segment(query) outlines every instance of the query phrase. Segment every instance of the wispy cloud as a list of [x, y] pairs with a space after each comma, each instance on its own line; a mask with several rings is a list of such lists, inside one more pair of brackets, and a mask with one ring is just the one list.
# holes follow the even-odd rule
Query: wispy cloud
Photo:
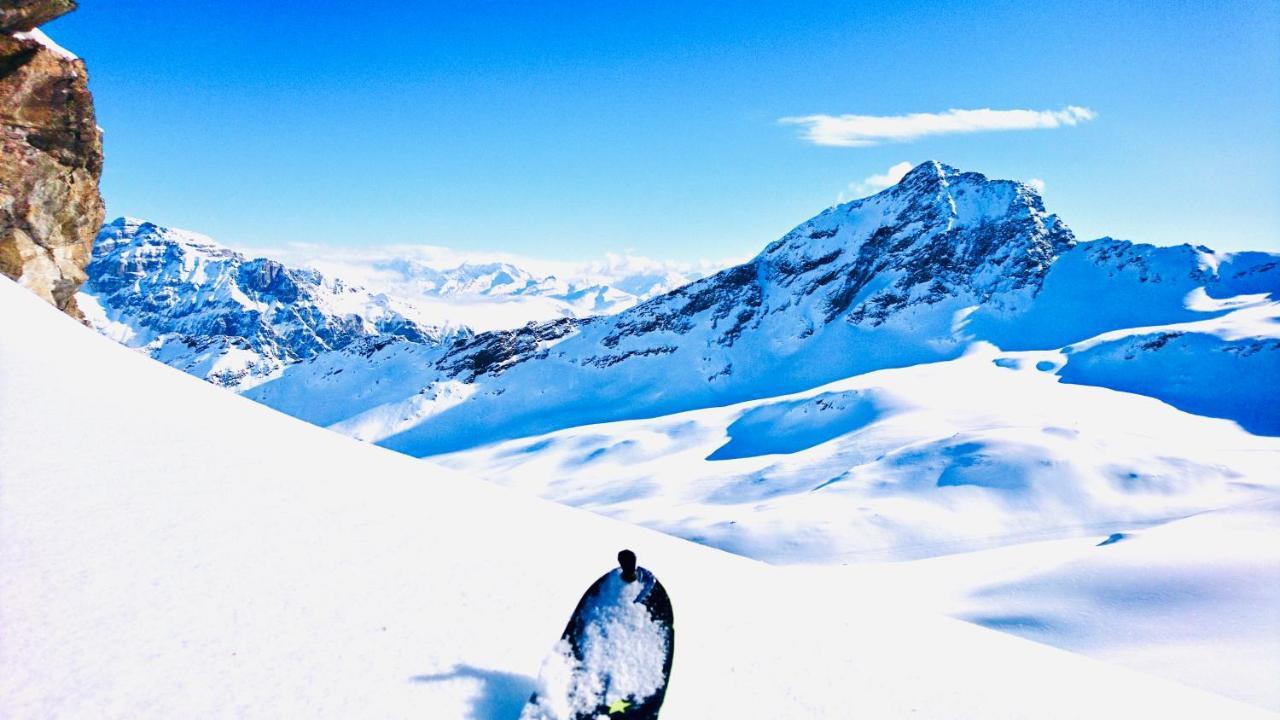
[[1044, 180], [1037, 178], [1032, 178], [1026, 181], [1026, 184], [1034, 189], [1039, 193], [1043, 193], [1045, 189], [1045, 184]]
[[858, 182], [850, 183], [849, 189], [863, 194], [873, 193], [891, 186], [897, 183], [915, 166], [911, 163], [904, 161], [892, 166], [882, 174], [873, 174]]
[[780, 118], [779, 123], [803, 126], [802, 138], [817, 145], [849, 147], [863, 147], [894, 142], [904, 142], [927, 136], [964, 133], [1051, 128], [1075, 125], [1095, 119], [1096, 114], [1086, 107], [1068, 106], [1060, 110], [1004, 110], [982, 109], [965, 110], [953, 109], [940, 113], [916, 113], [894, 116], [848, 115], [815, 115]]
[[847, 187], [838, 194], [835, 204], [841, 204], [851, 199], [868, 196], [898, 183], [914, 166], [911, 162], [903, 161], [892, 166], [882, 173], [871, 175], [861, 180], [848, 183]]

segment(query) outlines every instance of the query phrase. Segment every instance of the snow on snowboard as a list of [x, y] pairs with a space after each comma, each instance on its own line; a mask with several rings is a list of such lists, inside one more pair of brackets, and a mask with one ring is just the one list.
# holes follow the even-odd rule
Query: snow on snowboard
[[521, 713], [520, 720], [656, 720], [664, 699], [674, 651], [673, 611], [666, 591], [649, 570], [636, 566], [636, 556], [628, 549], [617, 554], [620, 566], [601, 577], [585, 592], [554, 650], [542, 664], [537, 689]]

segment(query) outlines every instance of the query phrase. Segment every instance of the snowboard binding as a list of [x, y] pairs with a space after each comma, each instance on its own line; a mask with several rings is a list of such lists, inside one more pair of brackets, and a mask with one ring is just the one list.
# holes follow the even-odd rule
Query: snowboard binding
[[623, 549], [618, 554], [618, 559], [622, 572], [622, 579], [628, 583], [637, 581], [636, 568], [637, 559], [635, 553], [627, 549]]

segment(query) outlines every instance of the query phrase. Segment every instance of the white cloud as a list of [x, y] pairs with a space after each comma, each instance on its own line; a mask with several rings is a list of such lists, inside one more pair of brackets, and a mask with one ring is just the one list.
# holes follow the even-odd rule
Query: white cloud
[[849, 183], [849, 189], [858, 197], [869, 195], [896, 184], [915, 166], [911, 163], [905, 161], [893, 165], [881, 174], [873, 174], [862, 180]]
[[1035, 189], [1039, 193], [1043, 193], [1045, 188], [1045, 184], [1044, 180], [1037, 178], [1028, 179], [1025, 184]]
[[1096, 115], [1091, 109], [1077, 106], [1068, 106], [1060, 110], [999, 110], [985, 109], [963, 110], [953, 109], [940, 113], [918, 113], [894, 116], [846, 115], [815, 115], [780, 118], [779, 123], [799, 125], [804, 128], [801, 137], [817, 145], [851, 147], [863, 147], [892, 142], [904, 142], [926, 136], [989, 131], [1018, 130], [1071, 126], [1094, 119]]

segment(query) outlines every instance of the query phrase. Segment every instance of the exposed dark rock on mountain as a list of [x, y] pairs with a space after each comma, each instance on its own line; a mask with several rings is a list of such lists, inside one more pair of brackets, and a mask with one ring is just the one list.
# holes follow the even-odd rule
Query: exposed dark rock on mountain
[[[913, 169], [899, 184], [880, 194], [828, 209], [769, 245], [751, 262], [724, 270], [644, 303], [610, 320], [598, 343], [611, 351], [647, 337], [685, 336], [698, 329], [707, 333], [707, 346], [728, 350], [745, 334], [771, 325], [786, 330], [770, 332], [786, 342], [803, 341], [836, 320], [867, 331], [912, 308], [958, 299], [978, 305], [1002, 294], [1034, 293], [1057, 256], [1075, 244], [1073, 233], [1054, 215], [1047, 214], [1040, 196], [1028, 186], [959, 170], [937, 162], [926, 162]], [[440, 369], [453, 376], [462, 367], [470, 377], [500, 373], [546, 352], [483, 335], [440, 362]], [[624, 352], [590, 353], [583, 362], [595, 366], [603, 356], [609, 366], [628, 358], [670, 354], [655, 347], [635, 347]], [[529, 328], [525, 334], [567, 334], [558, 329]], [[510, 349], [498, 355], [477, 350], [505, 344]], [[709, 374], [728, 375], [724, 368], [711, 368]], [[474, 355], [465, 361], [457, 357], [458, 352]]]
[[74, 9], [76, 3], [65, 0], [21, 0], [5, 2], [0, 11], [0, 270], [68, 314], [80, 317], [74, 295], [86, 278], [84, 269], [90, 258], [93, 239], [103, 219], [104, 207], [98, 188], [103, 163], [101, 133], [97, 126], [84, 63], [49, 41], [35, 26]]

